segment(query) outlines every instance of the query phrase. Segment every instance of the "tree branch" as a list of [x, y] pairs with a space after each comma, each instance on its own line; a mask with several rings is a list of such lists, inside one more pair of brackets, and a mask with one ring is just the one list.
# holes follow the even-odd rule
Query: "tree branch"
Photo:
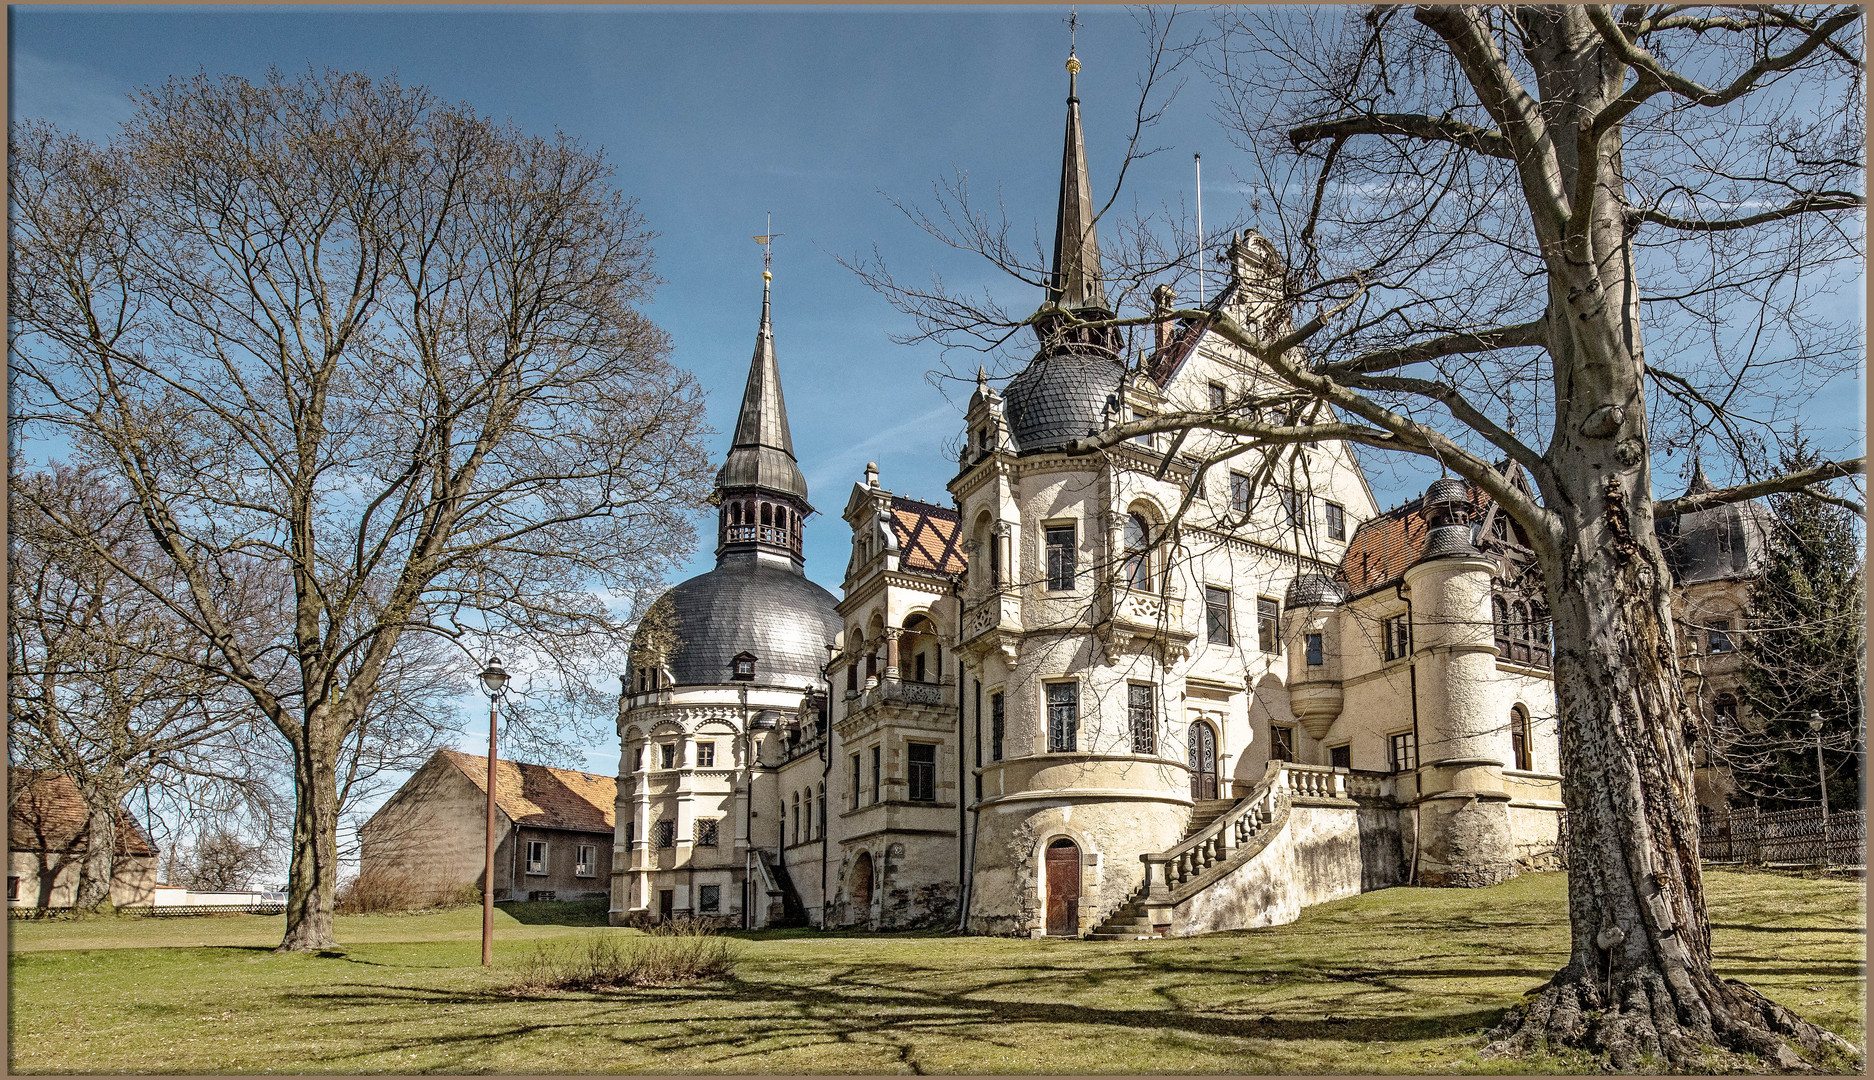
[[1744, 501], [1766, 495], [1803, 490], [1811, 485], [1852, 475], [1865, 474], [1866, 465], [1864, 456], [1843, 461], [1828, 463], [1809, 469], [1777, 477], [1698, 494], [1654, 502], [1655, 519], [1663, 519], [1714, 507]]

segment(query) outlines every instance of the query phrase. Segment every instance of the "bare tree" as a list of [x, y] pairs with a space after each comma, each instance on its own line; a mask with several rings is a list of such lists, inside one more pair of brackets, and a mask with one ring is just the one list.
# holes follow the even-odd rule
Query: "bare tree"
[[[1699, 867], [1688, 723], [1669, 606], [1673, 581], [1654, 534], [1654, 519], [1863, 472], [1859, 457], [1780, 476], [1744, 473], [1745, 482], [1689, 498], [1654, 498], [1655, 458], [1703, 441], [1734, 451], [1779, 440], [1824, 381], [1861, 363], [1857, 326], [1825, 315], [1828, 294], [1863, 257], [1862, 15], [1854, 8], [1634, 6], [1237, 9], [1219, 15], [1209, 62], [1263, 230], [1280, 257], [1250, 326], [1220, 305], [1144, 310], [1150, 262], [1109, 261], [1105, 272], [1117, 319], [1078, 320], [1053, 307], [1025, 317], [933, 287], [914, 290], [867, 266], [869, 280], [918, 322], [919, 336], [966, 348], [998, 347], [1024, 326], [1078, 340], [1169, 318], [1216, 334], [1259, 358], [1271, 379], [1266, 390], [1208, 409], [1116, 423], [1072, 447], [1089, 455], [1142, 435], [1203, 429], [1238, 438], [1230, 455], [1336, 440], [1432, 460], [1483, 489], [1531, 541], [1554, 622], [1554, 668], [1569, 824], [1570, 962], [1496, 1033], [1497, 1052], [1548, 1045], [1588, 1048], [1620, 1065], [1696, 1065], [1715, 1047], [1798, 1066], [1795, 1050], [1845, 1049], [1843, 1041], [1713, 970]], [[976, 239], [991, 217], [961, 208], [953, 246], [986, 254], [1032, 285], [1039, 271]], [[1534, 486], [1530, 495], [1496, 465], [1507, 458]]]
[[254, 876], [266, 870], [266, 855], [264, 845], [252, 842], [238, 833], [227, 829], [218, 829], [200, 834], [191, 847], [181, 882], [190, 889], [201, 891], [232, 891], [249, 887]]
[[265, 804], [269, 794], [264, 782], [225, 757], [225, 748], [255, 740], [253, 704], [215, 671], [206, 646], [161, 599], [146, 592], [118, 567], [133, 567], [146, 583], [173, 592], [178, 585], [125, 497], [91, 470], [62, 468], [11, 476], [9, 626], [9, 764], [61, 774], [75, 783], [90, 820], [73, 906], [84, 910], [110, 906], [119, 817], [128, 795], [151, 784], [187, 790], [238, 804]]
[[[273, 75], [260, 84], [202, 76], [144, 91], [135, 116], [103, 147], [30, 122], [12, 129], [11, 364], [26, 432], [62, 437], [130, 491], [145, 529], [185, 587], [174, 592], [120, 564], [213, 648], [219, 665], [292, 749], [294, 804], [286, 950], [330, 948], [342, 763], [412, 634], [432, 634], [461, 643], [507, 642], [576, 683], [595, 657], [622, 647], [622, 626], [598, 591], [630, 597], [652, 587], [694, 540], [687, 514], [707, 496], [701, 398], [693, 378], [670, 364], [668, 338], [636, 309], [652, 287], [650, 235], [599, 155], [563, 136], [531, 137], [394, 83], [353, 74]], [[279, 620], [251, 618], [221, 600], [221, 584], [263, 577], [286, 593]]]

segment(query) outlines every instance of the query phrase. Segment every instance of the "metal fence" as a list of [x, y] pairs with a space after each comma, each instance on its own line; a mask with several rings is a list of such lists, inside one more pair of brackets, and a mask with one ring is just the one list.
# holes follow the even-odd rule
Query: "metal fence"
[[[115, 913], [126, 916], [168, 918], [174, 917], [251, 914], [264, 915], [277, 915], [284, 912], [285, 904], [278, 902], [243, 905], [169, 905], [158, 907], [147, 905], [118, 907]], [[71, 907], [53, 908], [19, 906], [8, 908], [7, 917], [11, 920], [28, 920], [67, 917], [74, 913]]]
[[1825, 826], [1820, 806], [1765, 813], [1749, 808], [1700, 813], [1700, 849], [1703, 862], [1726, 864], [1842, 868], [1864, 868], [1866, 864], [1865, 810], [1830, 811]]

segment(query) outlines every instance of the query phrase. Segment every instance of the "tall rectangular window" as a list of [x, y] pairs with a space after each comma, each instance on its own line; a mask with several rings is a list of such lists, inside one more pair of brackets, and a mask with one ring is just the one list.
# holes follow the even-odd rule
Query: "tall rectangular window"
[[1206, 585], [1204, 590], [1206, 613], [1206, 640], [1212, 644], [1227, 645], [1232, 643], [1231, 595], [1228, 589]]
[[577, 845], [575, 872], [576, 876], [583, 877], [591, 877], [596, 875], [596, 845]]
[[908, 796], [911, 801], [936, 801], [936, 757], [937, 747], [933, 743], [907, 743]]
[[525, 874], [544, 875], [547, 871], [547, 856], [548, 846], [545, 841], [527, 841], [526, 848]]
[[677, 748], [674, 743], [666, 743], [660, 745], [661, 769], [671, 769], [676, 767], [676, 752]]
[[669, 848], [675, 846], [675, 823], [671, 821], [658, 821], [655, 827], [655, 847], [660, 848]]
[[1341, 505], [1328, 501], [1325, 505], [1325, 513], [1328, 538], [1335, 541], [1346, 541], [1345, 511]]
[[1247, 515], [1250, 509], [1253, 489], [1251, 476], [1238, 472], [1231, 472], [1229, 478], [1229, 500], [1230, 510], [1233, 515]]
[[1710, 625], [1708, 633], [1708, 651], [1712, 654], [1719, 654], [1732, 652], [1734, 648], [1730, 635], [1730, 620], [1714, 620]]
[[625, 846], [629, 848], [635, 844], [635, 822], [627, 822], [625, 826]]
[[1307, 506], [1307, 496], [1301, 492], [1280, 487], [1277, 491], [1278, 501], [1283, 513], [1284, 524], [1305, 529], [1308, 523]]
[[1518, 770], [1529, 771], [1533, 769], [1532, 751], [1528, 717], [1519, 706], [1512, 710], [1510, 729], [1512, 748], [1512, 767]]
[[1323, 634], [1319, 633], [1306, 633], [1305, 638], [1306, 662], [1307, 666], [1322, 666], [1324, 662]]
[[1151, 754], [1155, 752], [1155, 725], [1154, 686], [1147, 684], [1130, 683], [1128, 687], [1128, 718], [1131, 738], [1132, 752], [1140, 754]]
[[1294, 762], [1294, 736], [1292, 727], [1280, 725], [1270, 725], [1270, 758], [1277, 761]]
[[704, 769], [715, 767], [715, 742], [703, 742], [696, 745], [697, 754], [696, 767]]
[[1265, 653], [1280, 654], [1279, 603], [1276, 599], [1268, 597], [1259, 597], [1257, 601], [1257, 616], [1259, 647]]
[[[1131, 441], [1150, 449], [1155, 449], [1157, 437], [1155, 433], [1148, 432], [1133, 437]], [[1135, 422], [1147, 421], [1152, 418], [1148, 414], [1134, 409], [1131, 414], [1131, 420]]]
[[1049, 727], [1049, 748], [1051, 752], [1075, 752], [1077, 748], [1078, 704], [1078, 687], [1076, 682], [1048, 683], [1046, 690]]
[[1002, 691], [991, 694], [991, 761], [1002, 761], [1004, 754], [1005, 710], [1005, 700]]
[[718, 845], [719, 837], [719, 828], [717, 819], [698, 819], [695, 823], [695, 845], [702, 847], [714, 847]]
[[1389, 740], [1390, 764], [1394, 773], [1411, 771], [1417, 767], [1417, 753], [1415, 733], [1409, 731], [1392, 735]]
[[1228, 397], [1226, 388], [1222, 384], [1211, 381], [1208, 385], [1209, 407], [1213, 410], [1221, 410], [1227, 407]]
[[882, 781], [882, 760], [881, 747], [876, 745], [871, 748], [872, 783], [871, 788], [871, 802], [876, 805], [881, 801]]
[[1046, 527], [1045, 534], [1047, 589], [1051, 591], [1070, 591], [1076, 587], [1076, 528], [1072, 525]]
[[856, 810], [861, 805], [862, 783], [862, 772], [860, 755], [855, 753], [850, 756], [850, 783], [852, 808]]
[[1407, 657], [1411, 651], [1409, 614], [1402, 614], [1384, 619], [1382, 625], [1386, 660], [1395, 660]]

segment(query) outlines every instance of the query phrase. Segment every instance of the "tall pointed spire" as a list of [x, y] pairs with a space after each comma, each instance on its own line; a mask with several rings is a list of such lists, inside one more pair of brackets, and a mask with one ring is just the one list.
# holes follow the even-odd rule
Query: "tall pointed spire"
[[1045, 302], [1069, 311], [1092, 310], [1109, 311], [1101, 279], [1101, 266], [1077, 90], [1077, 75], [1082, 65], [1071, 52], [1066, 65], [1070, 78], [1057, 223], [1050, 285]]
[[813, 512], [808, 502], [808, 488], [794, 453], [781, 385], [771, 321], [770, 272], [764, 270], [763, 302], [756, 344], [730, 449], [716, 479], [717, 494], [722, 506], [722, 543], [717, 560], [734, 550], [771, 548], [799, 566], [801, 519]]

